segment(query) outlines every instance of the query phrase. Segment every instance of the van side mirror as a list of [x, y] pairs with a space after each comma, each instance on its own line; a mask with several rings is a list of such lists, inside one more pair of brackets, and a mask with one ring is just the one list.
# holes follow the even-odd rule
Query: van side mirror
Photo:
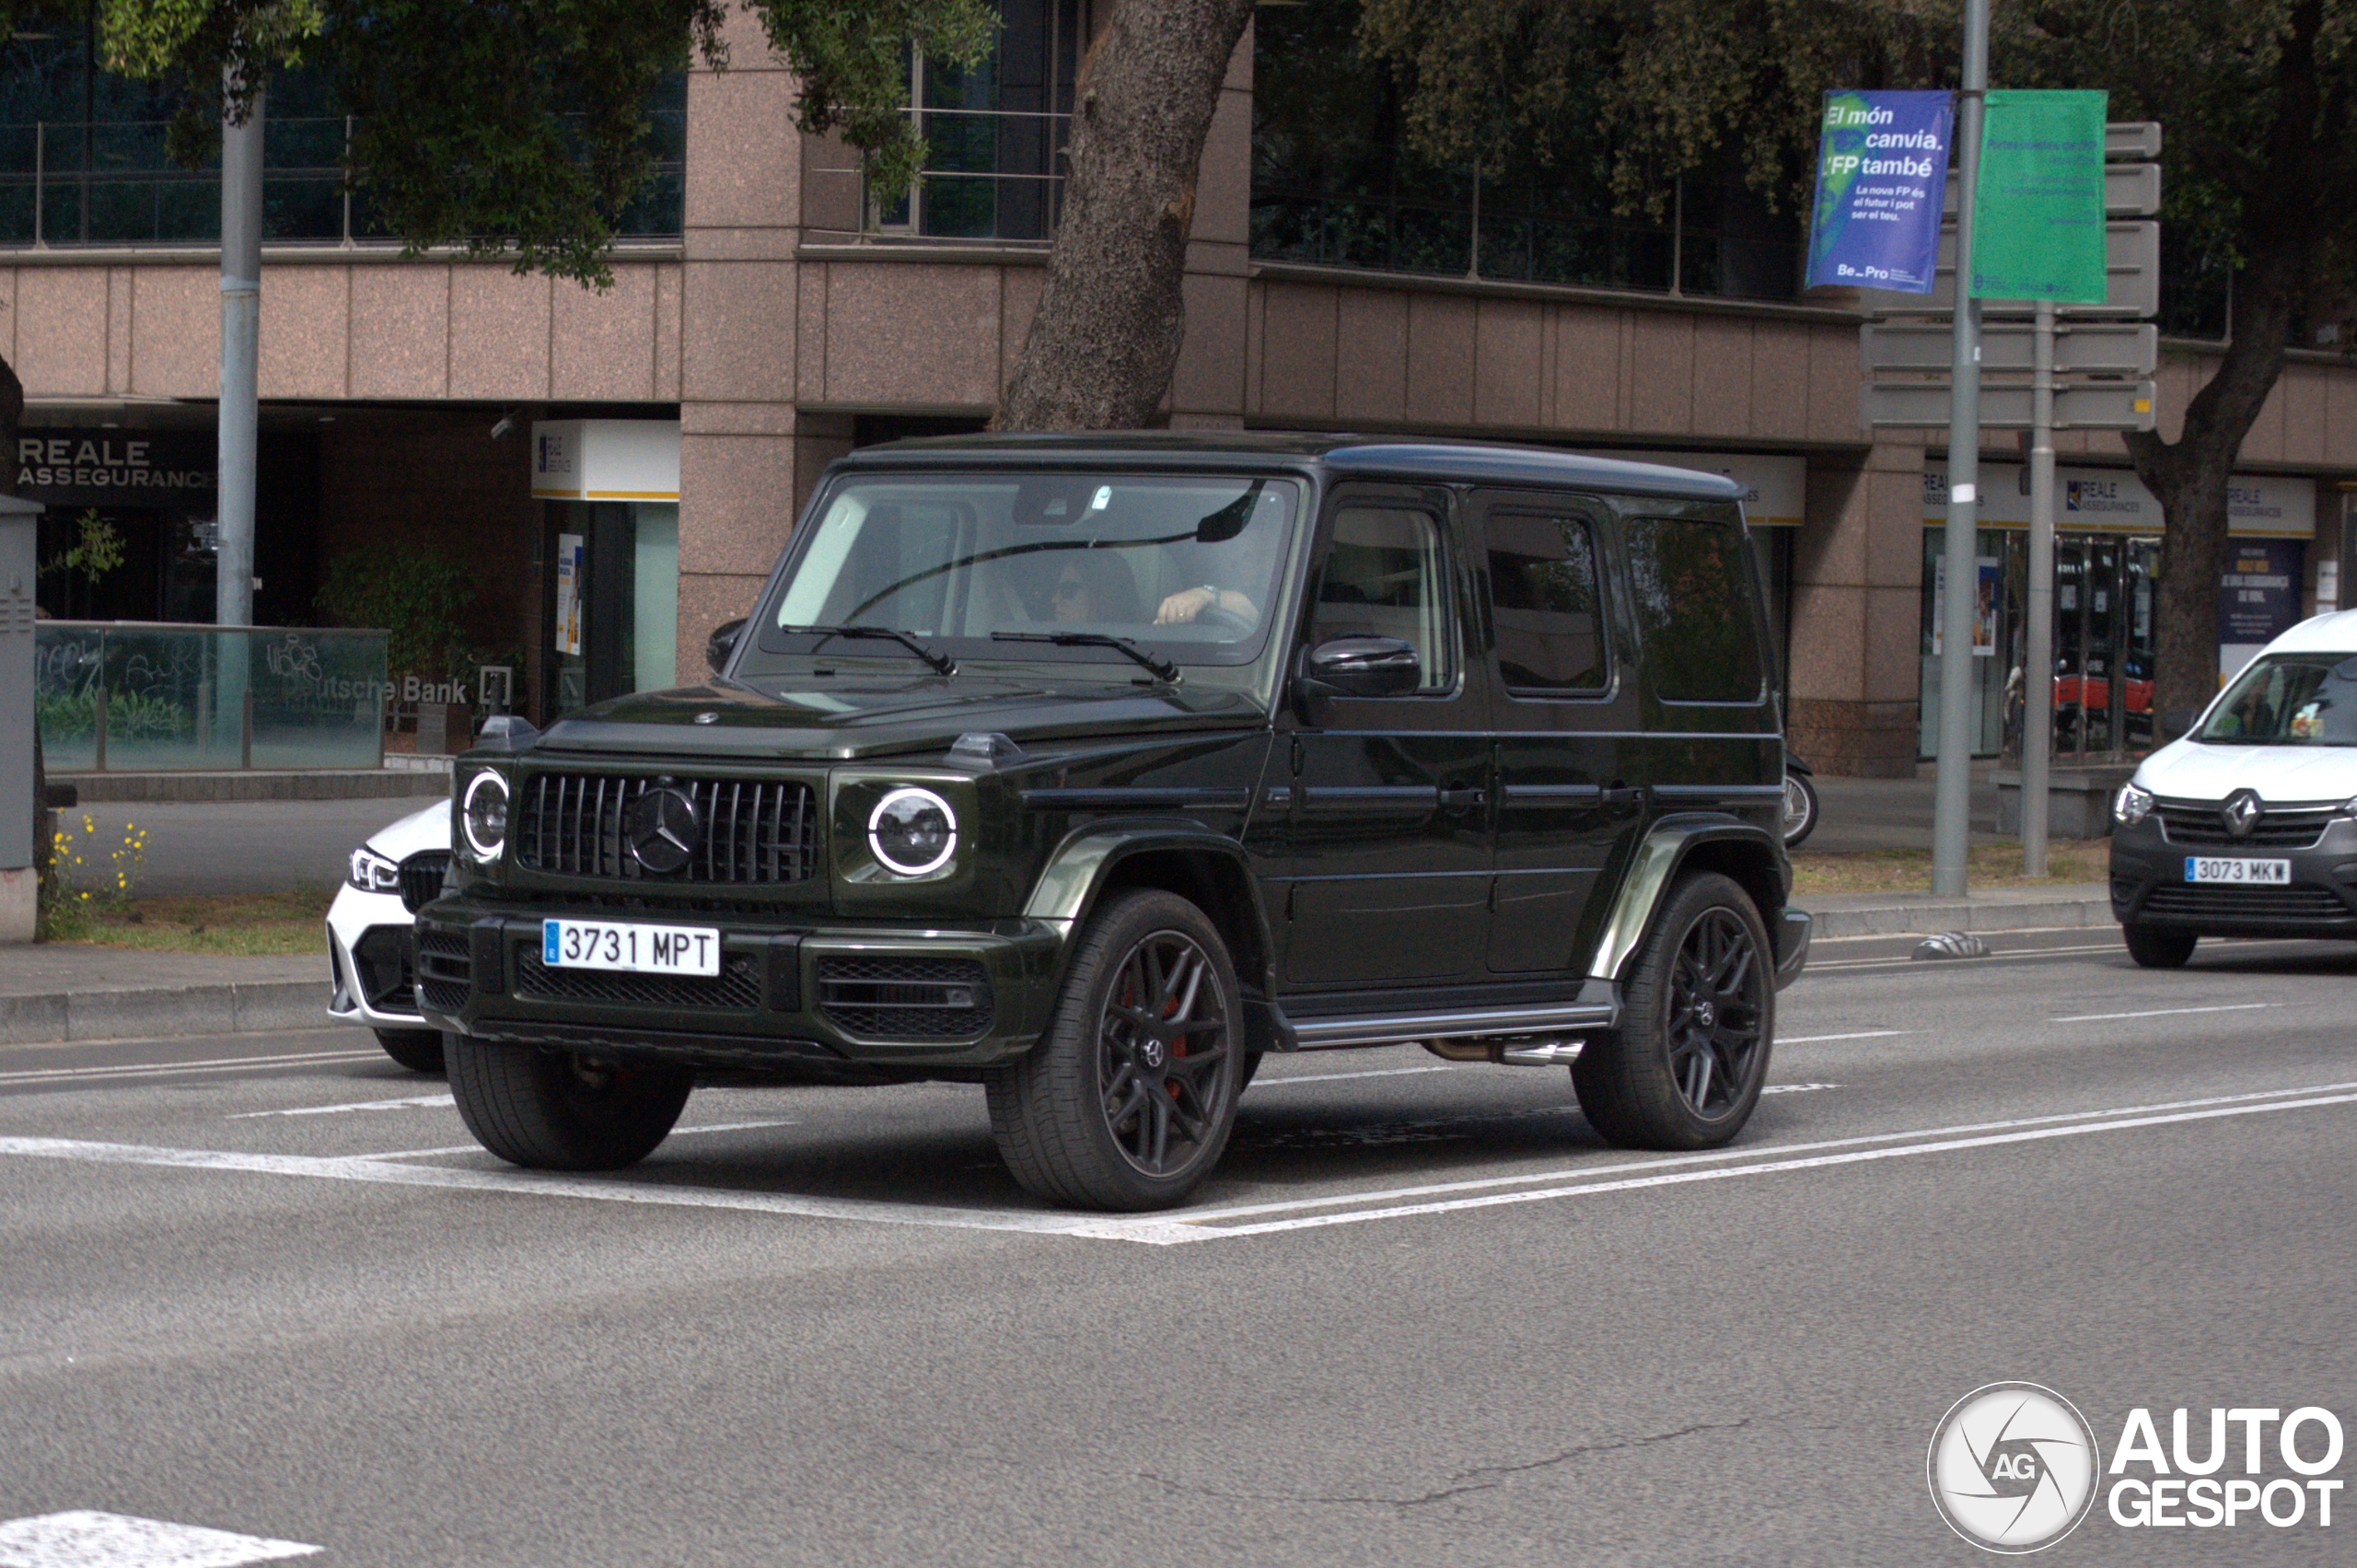
[[1412, 691], [1422, 684], [1421, 664], [1413, 645], [1401, 639], [1376, 635], [1353, 635], [1331, 639], [1305, 652], [1296, 682], [1297, 690], [1308, 696], [1386, 697]]
[[747, 622], [747, 618], [742, 617], [722, 623], [709, 634], [705, 653], [708, 668], [715, 674], [722, 671], [733, 651], [734, 647]]

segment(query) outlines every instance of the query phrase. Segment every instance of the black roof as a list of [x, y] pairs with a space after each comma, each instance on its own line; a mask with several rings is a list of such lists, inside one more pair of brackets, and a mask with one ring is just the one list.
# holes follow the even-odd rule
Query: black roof
[[1409, 480], [1563, 487], [1711, 500], [1740, 499], [1745, 487], [1723, 476], [1660, 465], [1580, 455], [1545, 448], [1468, 441], [1279, 432], [1120, 432], [1038, 435], [975, 435], [905, 439], [861, 448], [839, 460], [837, 466], [859, 469], [997, 465], [1024, 466], [1084, 458], [1098, 461], [1241, 460], [1248, 465], [1312, 462], [1333, 471]]

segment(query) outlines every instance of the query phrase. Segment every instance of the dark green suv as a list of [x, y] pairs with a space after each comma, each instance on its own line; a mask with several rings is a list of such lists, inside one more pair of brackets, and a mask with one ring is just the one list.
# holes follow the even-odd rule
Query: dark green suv
[[668, 1135], [701, 1067], [839, 1083], [948, 1079], [983, 1085], [1002, 1154], [1024, 1186], [1052, 1202], [1133, 1210], [1179, 1202], [1215, 1165], [1263, 1053], [1417, 1041], [1448, 1060], [1569, 1065], [1583, 1110], [1605, 1137], [1638, 1147], [1694, 1149], [1732, 1139], [1756, 1105], [1771, 1054], [1776, 988], [1799, 971], [1808, 942], [1778, 832], [1784, 766], [1765, 618], [1736, 487], [1710, 475], [1532, 450], [1340, 437], [1129, 436], [923, 440], [861, 450], [830, 469], [749, 619], [714, 633], [708, 685], [618, 699], [538, 733], [508, 720], [455, 767], [452, 880], [418, 923], [420, 1005], [442, 1029], [458, 1105], [486, 1148], [526, 1167], [598, 1170], [637, 1161]]

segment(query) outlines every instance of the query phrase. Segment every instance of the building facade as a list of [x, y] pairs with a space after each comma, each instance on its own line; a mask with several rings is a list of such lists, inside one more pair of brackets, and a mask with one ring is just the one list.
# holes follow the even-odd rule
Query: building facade
[[[322, 591], [424, 549], [467, 563], [474, 591], [463, 612], [476, 656], [517, 668], [520, 703], [541, 716], [618, 691], [700, 674], [708, 630], [747, 610], [824, 465], [859, 443], [981, 425], [1021, 349], [1039, 294], [1074, 67], [1108, 0], [1007, 0], [1000, 53], [986, 71], [912, 79], [936, 168], [912, 199], [875, 203], [842, 147], [794, 130], [794, 87], [745, 17], [732, 21], [732, 65], [685, 80], [676, 199], [620, 247], [607, 292], [445, 257], [406, 258], [359, 233], [298, 235], [266, 248], [262, 298], [263, 471], [256, 619], [298, 624], [319, 617]], [[1871, 435], [1860, 428], [1856, 306], [1798, 296], [1788, 246], [1759, 220], [1681, 192], [1667, 225], [1604, 227], [1492, 192], [1306, 192], [1255, 89], [1255, 40], [1233, 61], [1202, 167], [1186, 278], [1187, 331], [1167, 408], [1173, 426], [1410, 432], [1536, 442], [1708, 466], [1745, 480], [1783, 637], [1793, 745], [1825, 772], [1911, 773], [1922, 750], [1945, 466], [1936, 432]], [[208, 619], [213, 404], [217, 387], [217, 252], [162, 231], [82, 239], [91, 198], [43, 189], [40, 236], [1, 232], [0, 345], [29, 397], [16, 482], [51, 505], [44, 552], [91, 511], [120, 523], [131, 557], [104, 583], [43, 582], [52, 613]], [[2250, 620], [2345, 602], [2343, 481], [2357, 481], [2357, 370], [2333, 353], [2297, 353], [2242, 455], [2249, 557]], [[2067, 479], [2061, 646], [2078, 674], [2073, 738], [2096, 749], [2136, 742], [2138, 647], [2147, 655], [2155, 516], [2114, 436], [2065, 436]], [[2006, 469], [1991, 467], [1980, 553], [1990, 598], [1982, 742], [2004, 743], [2021, 582]], [[2163, 430], [2170, 434], [2218, 345], [2172, 337], [2161, 377]], [[2011, 441], [1983, 452], [1984, 465], [2017, 463]]]

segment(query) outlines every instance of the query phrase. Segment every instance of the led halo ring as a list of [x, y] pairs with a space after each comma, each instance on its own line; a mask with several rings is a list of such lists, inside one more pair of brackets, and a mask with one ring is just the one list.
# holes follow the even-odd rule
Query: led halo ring
[[486, 784], [494, 785], [498, 791], [503, 809], [509, 804], [510, 793], [504, 777], [496, 771], [488, 769], [477, 774], [469, 784], [461, 804], [460, 826], [469, 845], [479, 860], [488, 863], [498, 859], [505, 848], [505, 833], [504, 827], [496, 841], [487, 845], [477, 836], [474, 809], [477, 795]]
[[[916, 786], [902, 786], [887, 793], [871, 812], [867, 828], [869, 848], [878, 863], [896, 875], [911, 877], [928, 875], [946, 864], [956, 853], [958, 839], [958, 819], [951, 805], [935, 792]], [[907, 865], [895, 860], [883, 849], [878, 830], [887, 812], [896, 804], [905, 801], [925, 802], [939, 809], [949, 826], [941, 853], [922, 865]]]

